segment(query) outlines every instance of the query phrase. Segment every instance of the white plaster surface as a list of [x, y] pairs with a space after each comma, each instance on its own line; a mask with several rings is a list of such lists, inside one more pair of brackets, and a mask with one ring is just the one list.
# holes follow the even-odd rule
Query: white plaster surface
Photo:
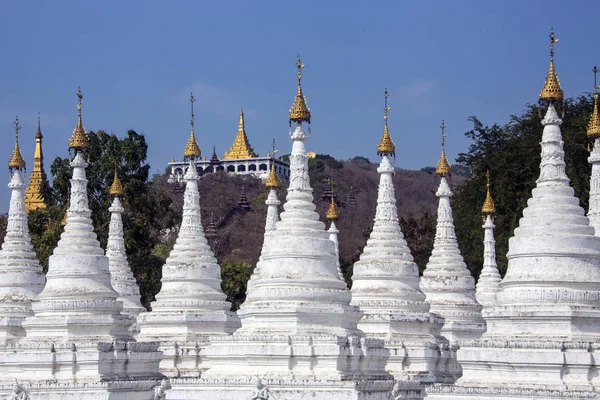
[[500, 289], [500, 285], [501, 277], [497, 265], [496, 258], [494, 232], [495, 227], [492, 215], [486, 215], [483, 227], [484, 231], [484, 263], [476, 287], [476, 299], [485, 309], [497, 305], [497, 294]]
[[595, 235], [600, 236], [600, 138], [596, 138], [594, 141], [593, 148], [587, 161], [591, 164], [590, 188], [589, 197], [589, 207], [588, 216], [590, 224], [595, 230]]

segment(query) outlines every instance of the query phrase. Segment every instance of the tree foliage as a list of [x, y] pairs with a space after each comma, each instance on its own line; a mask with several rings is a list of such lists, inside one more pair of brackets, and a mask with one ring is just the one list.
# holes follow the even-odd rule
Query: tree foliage
[[[474, 128], [464, 134], [473, 141], [467, 153], [461, 153], [457, 159], [458, 163], [466, 168], [472, 173], [472, 177], [456, 191], [453, 204], [458, 240], [466, 262], [475, 277], [479, 275], [483, 261], [483, 238], [482, 221], [480, 212], [485, 195], [485, 172], [490, 170], [492, 195], [497, 209], [495, 224], [497, 259], [501, 274], [505, 273], [507, 266], [508, 239], [512, 236], [533, 189], [539, 174], [540, 152], [540, 142], [543, 129], [541, 118], [546, 110], [536, 105], [527, 105], [523, 113], [517, 116], [512, 116], [507, 124], [486, 126], [474, 116], [470, 118]], [[568, 99], [558, 109], [559, 113], [564, 113], [561, 129], [563, 137], [567, 174], [583, 208], [588, 209], [590, 167], [587, 161], [589, 142], [586, 133], [587, 122], [592, 108], [592, 99], [588, 96], [582, 96], [576, 99]]]

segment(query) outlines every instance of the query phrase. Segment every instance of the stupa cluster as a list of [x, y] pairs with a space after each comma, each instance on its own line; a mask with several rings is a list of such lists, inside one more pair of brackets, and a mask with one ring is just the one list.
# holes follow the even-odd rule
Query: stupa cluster
[[[376, 153], [381, 157], [376, 211], [372, 232], [354, 270], [352, 289], [348, 289], [340, 270], [337, 221], [340, 217], [333, 186], [326, 216], [329, 227], [318, 218], [310, 184], [306, 143], [311, 133], [311, 115], [301, 86], [303, 64], [298, 57], [298, 89], [289, 115], [291, 147], [288, 191], [281, 214], [277, 190], [282, 184], [273, 162], [266, 180], [268, 190], [264, 240], [261, 255], [248, 284], [246, 300], [235, 314], [221, 289], [221, 270], [206, 238], [201, 219], [196, 162], [200, 156], [192, 113], [190, 137], [183, 153], [186, 164], [183, 216], [177, 240], [162, 270], [162, 286], [149, 312], [140, 303], [139, 289], [128, 265], [123, 235], [121, 198], [125, 195], [115, 164], [109, 236], [106, 251], [102, 250], [93, 229], [87, 197], [86, 158], [88, 143], [82, 123], [82, 94], [78, 91], [78, 120], [68, 145], [73, 152], [70, 202], [63, 233], [44, 277], [31, 244], [27, 224], [24, 163], [18, 144], [19, 122], [15, 120], [16, 142], [9, 164], [11, 197], [7, 232], [0, 254], [0, 394], [9, 399], [141, 399], [292, 400], [505, 399], [566, 399], [599, 398], [597, 365], [600, 346], [600, 237], [596, 234], [600, 219], [600, 117], [596, 85], [588, 135], [596, 141], [589, 160], [592, 165], [589, 218], [578, 204], [566, 175], [560, 120], [555, 107], [564, 97], [554, 66], [554, 37], [551, 33], [551, 65], [540, 97], [547, 105], [541, 144], [540, 177], [509, 245], [508, 271], [502, 280], [496, 264], [494, 233], [495, 210], [489, 172], [482, 209], [484, 262], [477, 286], [463, 259], [456, 238], [451, 204], [450, 165], [444, 152], [445, 126], [442, 121], [442, 152], [435, 172], [440, 176], [438, 214], [434, 249], [421, 278], [399, 224], [393, 180], [395, 148], [388, 125], [388, 91], [384, 95], [384, 128]], [[40, 172], [29, 179], [46, 179]]]

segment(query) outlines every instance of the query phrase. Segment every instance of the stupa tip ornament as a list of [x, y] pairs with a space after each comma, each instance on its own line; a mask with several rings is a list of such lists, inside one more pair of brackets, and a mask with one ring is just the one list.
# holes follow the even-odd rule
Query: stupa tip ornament
[[385, 89], [384, 96], [384, 129], [383, 134], [379, 143], [377, 147], [377, 154], [380, 156], [395, 156], [395, 145], [393, 141], [389, 132], [388, 125], [388, 112], [392, 109], [387, 104], [387, 99], [389, 95], [387, 89]]
[[39, 112], [38, 113], [38, 125], [35, 137], [37, 139], [42, 139], [43, 137], [42, 133], [41, 132], [41, 116]]
[[496, 210], [494, 202], [491, 195], [490, 188], [490, 174], [488, 170], [486, 173], [486, 196], [483, 205], [482, 210], [482, 214], [485, 216], [489, 215], [492, 216], [496, 213]]
[[184, 160], [191, 160], [199, 158], [201, 156], [201, 152], [196, 140], [194, 130], [194, 115], [193, 104], [196, 100], [192, 92], [190, 96], [191, 110], [191, 116], [190, 121], [191, 127], [190, 136], [184, 150]]
[[89, 146], [89, 142], [84, 129], [82, 122], [82, 103], [83, 95], [79, 87], [77, 93], [78, 102], [77, 106], [78, 112], [78, 119], [77, 124], [69, 140], [69, 149], [72, 149], [76, 151], [85, 151]]
[[8, 163], [9, 170], [12, 171], [17, 169], [20, 170], [25, 168], [25, 161], [22, 156], [19, 145], [18, 139], [18, 135], [21, 128], [19, 122], [18, 117], [16, 117], [14, 122], [15, 128], [15, 145], [11, 156]]
[[594, 101], [593, 111], [588, 124], [587, 133], [588, 137], [593, 138], [600, 138], [600, 114], [598, 106], [598, 89], [600, 89], [600, 86], [597, 85], [596, 76], [598, 71], [599, 71], [597, 66], [594, 66], [593, 70], [594, 74], [594, 89], [593, 93]]
[[275, 165], [274, 162], [271, 166], [271, 170], [265, 184], [267, 188], [269, 188], [273, 189], [281, 187], [281, 184], [278, 176], [276, 172], [275, 171]]
[[554, 45], [560, 40], [556, 38], [553, 30], [551, 30], [550, 37], [550, 65], [548, 73], [545, 81], [544, 86], [541, 91], [539, 96], [541, 100], [546, 100], [550, 102], [558, 102], [563, 100], [564, 94], [559, 81], [557, 74], [555, 70], [554, 59]]
[[436, 174], [443, 176], [450, 175], [451, 171], [451, 167], [446, 157], [445, 152], [445, 139], [447, 135], [445, 133], [445, 123], [443, 119], [442, 121], [441, 127], [442, 133], [442, 148], [441, 155], [436, 167]]
[[298, 56], [297, 64], [298, 74], [298, 82], [297, 93], [295, 97], [294, 102], [289, 112], [289, 123], [295, 122], [297, 124], [301, 124], [302, 122], [306, 122], [310, 125], [311, 116], [309, 107], [307, 105], [306, 99], [302, 92], [301, 81], [302, 75], [301, 71], [304, 67], [304, 65], [301, 61], [300, 56]]
[[118, 176], [116, 165], [116, 160], [114, 163], [114, 176], [112, 184], [109, 190], [110, 195], [115, 196], [122, 196], [124, 193], [122, 185]]
[[328, 209], [326, 213], [326, 216], [327, 220], [331, 221], [335, 221], [339, 220], [340, 216], [339, 210], [336, 204], [335, 197], [335, 196], [332, 189], [332, 192], [330, 204]]

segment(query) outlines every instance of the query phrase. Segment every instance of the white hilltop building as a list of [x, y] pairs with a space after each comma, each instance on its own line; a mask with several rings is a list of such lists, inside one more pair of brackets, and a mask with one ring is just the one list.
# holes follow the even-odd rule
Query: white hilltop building
[[[20, 248], [3, 267], [15, 268], [18, 260], [25, 258], [20, 266], [27, 281], [14, 280], [13, 293], [21, 293], [21, 307], [26, 308], [29, 295], [39, 293], [31, 301], [31, 310], [21, 322], [25, 335], [18, 341], [0, 346], [0, 393], [10, 399], [106, 399], [139, 400], [151, 398], [155, 388], [164, 377], [158, 371], [161, 354], [157, 349], [159, 343], [137, 343], [132, 337], [129, 329], [133, 322], [132, 318], [123, 312], [123, 302], [117, 300], [119, 295], [112, 287], [108, 259], [101, 248], [94, 232], [88, 206], [85, 152], [88, 145], [81, 118], [81, 104], [82, 94], [78, 91], [78, 122], [69, 141], [69, 148], [75, 152], [72, 162], [71, 196], [66, 224], [58, 244], [50, 258], [45, 287], [39, 292], [43, 279], [36, 270], [31, 255], [23, 210], [24, 200], [19, 166], [11, 164], [12, 177], [11, 184], [19, 189], [13, 193], [15, 207], [11, 207], [10, 229], [20, 230], [20, 235], [11, 234], [8, 244], [17, 244], [12, 237], [21, 236]], [[2, 308], [3, 318], [11, 317], [10, 309]]]
[[404, 390], [422, 397], [422, 383], [449, 382], [456, 380], [459, 369], [453, 352], [447, 339], [441, 336], [441, 331], [444, 321], [442, 317], [430, 312], [430, 305], [425, 302], [426, 297], [419, 287], [419, 269], [412, 256], [400, 227], [396, 205], [393, 180], [394, 168], [389, 158], [395, 154], [395, 147], [388, 129], [388, 112], [387, 101], [388, 93], [386, 89], [385, 98], [383, 135], [377, 147], [377, 152], [382, 158], [378, 171], [380, 175], [377, 204], [373, 229], [359, 261], [354, 264], [354, 268], [351, 304], [360, 307], [364, 314], [358, 325], [367, 335], [383, 339], [390, 350], [390, 356], [385, 369], [394, 376]]
[[[273, 142], [273, 152], [262, 157], [255, 153], [249, 142], [245, 128], [245, 122], [243, 110], [240, 109], [238, 129], [235, 139], [228, 152], [226, 151], [223, 157], [218, 157], [214, 146], [212, 156], [208, 159], [199, 155], [193, 161], [199, 176], [220, 171], [225, 171], [232, 174], [243, 175], [250, 175], [266, 181], [272, 169], [274, 169], [280, 180], [286, 183], [289, 183], [290, 173], [290, 168], [289, 164], [281, 159], [274, 158], [275, 151]], [[170, 171], [169, 183], [181, 183], [190, 164], [186, 160], [180, 161], [176, 161], [174, 157], [168, 164]], [[192, 104], [194, 99], [192, 94]]]
[[479, 338], [485, 331], [486, 327], [485, 322], [481, 315], [482, 306], [477, 302], [475, 295], [475, 281], [463, 259], [457, 242], [450, 199], [453, 194], [446, 178], [450, 175], [451, 169], [446, 157], [444, 147], [445, 135], [445, 125], [442, 121], [442, 152], [435, 171], [440, 177], [440, 183], [436, 195], [439, 199], [435, 240], [433, 250], [420, 281], [420, 288], [426, 296], [426, 300], [431, 306], [430, 311], [444, 316], [445, 322], [441, 333], [452, 343], [459, 339], [472, 339]]
[[454, 386], [433, 386], [428, 393], [430, 399], [599, 399], [597, 366], [600, 344], [600, 241], [574, 194], [565, 171], [563, 144], [560, 126], [562, 122], [554, 106], [564, 98], [554, 66], [554, 45], [557, 41], [552, 31], [550, 68], [539, 99], [547, 103], [547, 111], [542, 123], [540, 175], [517, 228], [509, 241], [508, 268], [497, 295], [497, 306], [484, 310], [483, 315], [487, 322], [487, 331], [480, 340], [460, 340], [458, 358], [463, 370], [463, 375]]

